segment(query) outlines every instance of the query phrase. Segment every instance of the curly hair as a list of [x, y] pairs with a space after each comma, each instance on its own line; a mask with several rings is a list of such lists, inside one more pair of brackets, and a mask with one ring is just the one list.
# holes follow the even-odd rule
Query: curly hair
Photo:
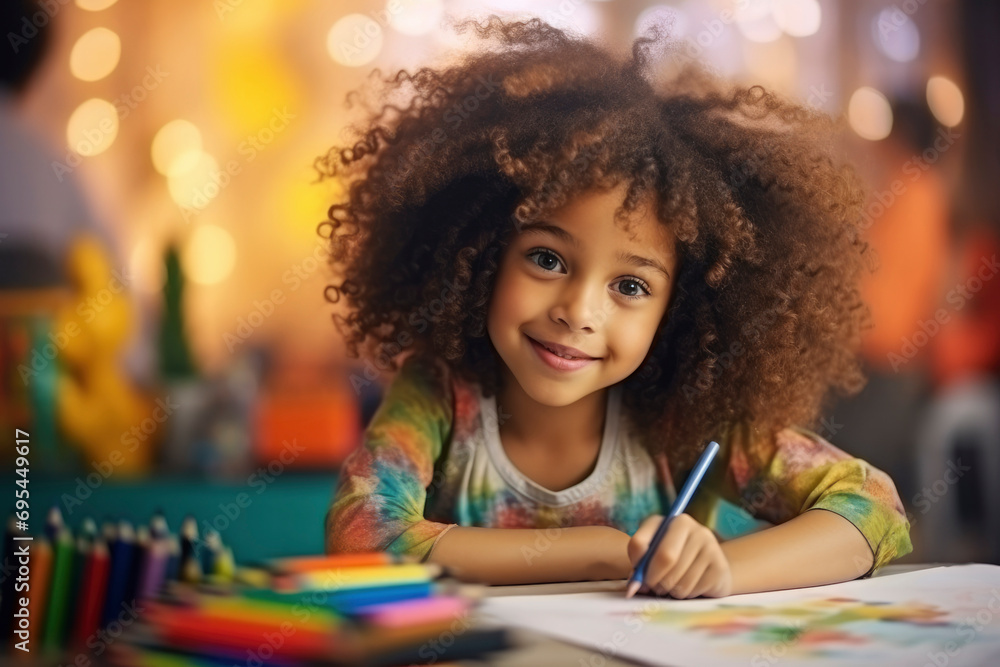
[[486, 332], [486, 315], [501, 253], [520, 225], [557, 208], [581, 192], [627, 183], [621, 214], [652, 200], [656, 219], [675, 234], [680, 261], [669, 309], [644, 363], [624, 381], [623, 408], [652, 452], [667, 451], [680, 465], [690, 464], [707, 442], [735, 422], [749, 424], [755, 434], [775, 435], [786, 426], [814, 426], [833, 390], [851, 396], [865, 385], [857, 352], [862, 331], [872, 325], [856, 284], [872, 251], [860, 237], [864, 191], [856, 172], [839, 160], [833, 147], [840, 124], [822, 113], [781, 98], [759, 86], [727, 86], [690, 62], [665, 84], [650, 79], [651, 51], [665, 41], [656, 25], [620, 55], [536, 19], [510, 22], [494, 16], [458, 23], [460, 33], [470, 26], [493, 48], [470, 51], [446, 66], [399, 72], [383, 81], [391, 94], [413, 85], [406, 107], [385, 102], [355, 132], [350, 146], [333, 148], [315, 162], [321, 178], [338, 177], [349, 183], [343, 202], [332, 205], [318, 232], [329, 239], [336, 283], [326, 287], [328, 302], [344, 301], [348, 315], [332, 315], [352, 357], [380, 354], [387, 369], [395, 372], [401, 352], [442, 360], [447, 371], [479, 384], [487, 397], [498, 392], [500, 360]]

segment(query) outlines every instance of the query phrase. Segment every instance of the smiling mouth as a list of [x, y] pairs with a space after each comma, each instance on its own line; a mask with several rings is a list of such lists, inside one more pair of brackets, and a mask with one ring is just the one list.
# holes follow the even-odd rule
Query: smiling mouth
[[529, 336], [528, 338], [552, 354], [561, 358], [571, 360], [597, 360], [601, 358], [598, 358], [587, 356], [571, 356], [554, 350], [543, 343]]

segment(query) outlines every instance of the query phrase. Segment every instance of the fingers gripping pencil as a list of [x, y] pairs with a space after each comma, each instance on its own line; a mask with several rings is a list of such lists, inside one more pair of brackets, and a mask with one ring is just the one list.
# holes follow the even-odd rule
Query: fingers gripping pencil
[[634, 569], [627, 586], [626, 598], [631, 598], [642, 586], [645, 580], [649, 563], [659, 546], [672, 520], [684, 512], [698, 485], [701, 481], [720, 447], [717, 442], [711, 441], [701, 455], [694, 469], [690, 474], [667, 515], [660, 524], [647, 550]]

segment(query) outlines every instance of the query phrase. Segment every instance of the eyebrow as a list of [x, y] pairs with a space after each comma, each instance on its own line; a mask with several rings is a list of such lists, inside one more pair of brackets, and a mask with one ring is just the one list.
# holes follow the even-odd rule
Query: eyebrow
[[658, 261], [626, 252], [619, 252], [618, 259], [636, 267], [647, 267], [661, 272], [669, 279], [670, 275], [666, 268]]
[[[574, 236], [564, 229], [548, 222], [536, 221], [522, 225], [522, 232], [546, 232], [579, 249], [579, 242]], [[653, 259], [640, 256], [623, 251], [618, 254], [618, 260], [637, 267], [646, 267], [662, 272], [669, 280], [670, 274], [661, 263]]]

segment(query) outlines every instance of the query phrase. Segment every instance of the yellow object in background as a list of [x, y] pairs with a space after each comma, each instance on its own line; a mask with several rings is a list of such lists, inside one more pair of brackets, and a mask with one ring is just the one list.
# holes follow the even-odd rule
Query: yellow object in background
[[130, 475], [142, 473], [148, 469], [157, 433], [138, 439], [132, 436], [133, 430], [153, 418], [154, 402], [134, 388], [120, 368], [119, 359], [130, 334], [134, 315], [128, 296], [128, 277], [113, 269], [107, 252], [95, 237], [79, 237], [71, 247], [67, 261], [67, 273], [73, 289], [73, 298], [56, 315], [56, 331], [65, 333], [60, 356], [62, 362], [58, 382], [57, 412], [60, 426], [67, 441], [80, 449], [86, 467], [97, 466]]

